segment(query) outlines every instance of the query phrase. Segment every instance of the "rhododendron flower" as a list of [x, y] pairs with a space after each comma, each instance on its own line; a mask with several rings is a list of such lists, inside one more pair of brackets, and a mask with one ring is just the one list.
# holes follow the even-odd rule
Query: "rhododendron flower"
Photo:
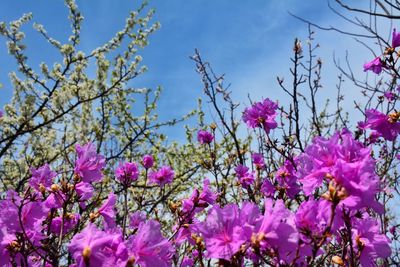
[[400, 46], [400, 33], [395, 31], [397, 30], [394, 27], [392, 35], [392, 48], [396, 48], [396, 47]]
[[207, 251], [207, 257], [209, 258], [224, 259], [229, 261], [234, 254], [239, 250], [241, 246], [246, 240], [246, 238], [243, 233], [243, 229], [240, 220], [238, 208], [235, 204], [230, 204], [222, 208], [215, 206], [209, 210], [206, 220], [199, 228], [200, 233], [201, 232], [204, 239]]
[[[43, 222], [48, 214], [43, 207], [42, 202], [33, 201], [26, 203], [22, 205], [21, 212], [19, 212], [19, 207], [22, 203], [20, 198], [15, 191], [9, 191], [5, 200], [0, 201], [0, 229], [5, 229], [9, 234], [13, 234], [25, 232], [28, 237], [33, 244], [38, 244], [44, 237], [42, 233], [43, 227]], [[22, 230], [21, 224], [24, 228]]]
[[299, 185], [297, 182], [298, 179], [295, 173], [295, 170], [291, 161], [287, 160], [286, 160], [283, 166], [280, 167], [276, 173], [275, 177], [278, 184], [278, 186], [280, 190], [284, 190], [289, 198], [293, 199], [301, 190]]
[[47, 189], [52, 185], [53, 181], [53, 178], [58, 174], [55, 172], [51, 171], [51, 170], [48, 164], [45, 164], [45, 165], [37, 169], [33, 168], [30, 168], [30, 173], [31, 171], [32, 176], [29, 180], [29, 185], [36, 189], [38, 191], [44, 191], [42, 190]]
[[152, 167], [153, 167], [154, 163], [154, 160], [152, 156], [150, 155], [145, 155], [142, 160], [143, 167], [146, 169], [148, 169]]
[[80, 218], [80, 215], [76, 213], [74, 214], [66, 214], [65, 218], [64, 216], [64, 221], [62, 221], [62, 217], [59, 216], [52, 219], [51, 223], [51, 227], [50, 230], [55, 233], [59, 234], [61, 233], [61, 229], [63, 226], [63, 233], [64, 235], [73, 229], [77, 224]]
[[130, 227], [134, 228], [134, 229], [139, 227], [141, 223], [145, 222], [146, 220], [146, 213], [141, 211], [137, 211], [133, 213], [132, 213], [130, 217]]
[[80, 182], [75, 185], [75, 190], [79, 198], [79, 203], [82, 208], [85, 208], [85, 203], [83, 202], [89, 199], [92, 198], [94, 189], [93, 190], [93, 186], [90, 183]]
[[353, 139], [351, 133], [345, 131], [341, 134], [337, 133], [329, 139], [318, 137], [314, 138], [313, 143], [306, 148], [304, 153], [298, 157], [298, 175], [303, 186], [304, 194], [311, 195], [315, 189], [321, 185], [324, 180], [329, 186], [329, 191], [323, 196], [332, 201], [339, 201], [348, 207], [356, 209], [364, 207], [370, 207], [380, 212], [382, 207], [375, 199], [375, 195], [379, 190], [379, 178], [375, 173], [375, 162], [371, 157], [371, 152], [369, 148], [365, 148], [361, 143]]
[[114, 208], [116, 201], [116, 196], [114, 193], [110, 193], [105, 203], [98, 209], [97, 213], [103, 217], [104, 219], [106, 228], [111, 228], [115, 227], [115, 213]]
[[367, 122], [363, 123], [363, 122], [359, 123], [359, 127], [362, 129], [371, 128], [375, 133], [389, 141], [394, 141], [400, 133], [400, 123], [399, 119], [400, 117], [400, 113], [394, 113], [386, 115], [374, 109], [370, 109], [366, 111]]
[[128, 263], [133, 264], [137, 264], [143, 267], [151, 267], [155, 266], [160, 267], [165, 267], [172, 266], [172, 257], [175, 251], [171, 243], [166, 239], [162, 235], [160, 229], [160, 224], [156, 220], [151, 220], [147, 222], [140, 224], [136, 234], [133, 236], [131, 236], [127, 242], [128, 255]]
[[242, 187], [246, 188], [254, 183], [255, 179], [254, 173], [253, 172], [249, 172], [249, 168], [245, 166], [241, 165], [238, 165], [235, 169], [236, 175], [239, 180], [239, 181], [242, 186]]
[[353, 249], [361, 253], [360, 258], [360, 262], [362, 267], [369, 266], [375, 266], [375, 263], [378, 258], [388, 258], [391, 254], [391, 250], [388, 237], [380, 233], [380, 227], [378, 223], [374, 218], [367, 218], [361, 219], [354, 219], [352, 223], [352, 227]]
[[60, 190], [56, 185], [55, 187], [56, 189], [49, 194], [49, 195], [43, 203], [45, 207], [46, 207], [49, 209], [56, 209], [61, 208], [66, 200], [66, 197], [64, 193], [60, 191]]
[[82, 201], [90, 199], [93, 195], [93, 192], [94, 190], [92, 185], [88, 183], [82, 182], [76, 184], [75, 189], [77, 193], [77, 194]]
[[255, 231], [252, 237], [252, 246], [259, 246], [262, 250], [271, 249], [279, 254], [279, 259], [284, 261], [287, 263], [296, 257], [296, 251], [298, 240], [298, 233], [295, 228], [294, 216], [285, 206], [282, 200], [277, 200], [274, 204], [272, 199], [265, 199], [265, 212], [262, 220], [259, 226], [255, 228]]
[[324, 199], [316, 200], [311, 199], [302, 203], [301, 203], [295, 215], [295, 223], [298, 230], [303, 241], [311, 241], [313, 237], [322, 238], [324, 232], [329, 224], [332, 213], [332, 203]]
[[389, 91], [387, 91], [384, 93], [384, 97], [390, 102], [394, 100], [396, 96], [393, 92]]
[[274, 186], [268, 179], [269, 178], [265, 178], [262, 183], [260, 190], [262, 194], [266, 197], [271, 197], [275, 194], [276, 190]]
[[264, 159], [262, 154], [257, 153], [253, 153], [251, 157], [252, 157], [253, 164], [259, 169], [261, 169], [265, 167], [265, 164]]
[[125, 163], [120, 163], [120, 164], [116, 170], [115, 173], [116, 176], [119, 181], [125, 184], [129, 184], [133, 181], [136, 181], [139, 175], [139, 171], [136, 163], [127, 162]]
[[186, 213], [188, 213], [192, 212], [193, 214], [202, 211], [203, 209], [209, 205], [213, 204], [217, 198], [217, 195], [213, 192], [211, 191], [210, 186], [210, 182], [207, 178], [203, 182], [203, 189], [201, 193], [200, 193], [198, 189], [195, 189], [192, 193], [191, 198], [182, 200], [182, 211]]
[[98, 229], [95, 225], [90, 223], [87, 227], [73, 237], [68, 247], [69, 252], [71, 253], [76, 262], [78, 267], [93, 266], [100, 266], [102, 267], [115, 266], [118, 260], [126, 260], [126, 256], [122, 257], [123, 254], [120, 250], [118, 254], [116, 252], [119, 246], [120, 245], [114, 241], [118, 240], [122, 241], [123, 240], [114, 234], [107, 233]]
[[83, 182], [97, 182], [101, 180], [103, 175], [102, 174], [102, 170], [105, 166], [105, 159], [102, 155], [97, 154], [95, 145], [90, 142], [83, 146], [76, 144], [76, 150], [78, 155], [78, 159], [75, 163], [75, 173], [81, 177]]
[[364, 71], [372, 70], [375, 74], [379, 74], [381, 73], [383, 68], [385, 68], [384, 62], [382, 61], [380, 57], [376, 57], [375, 59], [369, 62], [364, 64]]
[[162, 187], [166, 184], [172, 183], [174, 176], [174, 171], [168, 166], [162, 166], [161, 169], [155, 172], [151, 172], [149, 175], [149, 179], [152, 183], [157, 184], [161, 187]]
[[243, 113], [243, 121], [246, 122], [247, 126], [251, 128], [255, 128], [259, 127], [264, 129], [266, 133], [269, 133], [271, 129], [274, 129], [278, 126], [275, 120], [276, 114], [277, 116], [276, 110], [278, 107], [277, 103], [274, 102], [267, 98], [261, 102], [254, 103], [251, 107], [245, 109]]
[[200, 144], [209, 144], [213, 141], [214, 137], [210, 132], [203, 130], [199, 130], [197, 135], [197, 139]]

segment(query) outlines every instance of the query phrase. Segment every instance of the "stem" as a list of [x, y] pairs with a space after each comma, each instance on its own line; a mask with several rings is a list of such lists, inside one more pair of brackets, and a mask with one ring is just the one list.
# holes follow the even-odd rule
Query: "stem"
[[128, 210], [128, 188], [126, 184], [124, 186], [124, 209], [123, 226], [123, 232], [122, 234], [124, 240], [125, 238], [126, 229], [126, 225]]

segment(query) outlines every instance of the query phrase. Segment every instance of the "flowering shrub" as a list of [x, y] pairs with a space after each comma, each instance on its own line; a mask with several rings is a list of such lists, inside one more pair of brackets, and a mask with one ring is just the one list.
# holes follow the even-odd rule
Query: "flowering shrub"
[[[193, 59], [204, 84], [204, 92], [214, 109], [215, 121], [205, 126], [203, 110], [198, 109], [199, 127], [187, 128], [188, 144], [162, 147], [163, 136], [149, 130], [159, 128], [162, 124], [153, 124], [149, 129], [141, 128], [138, 117], [117, 118], [121, 125], [126, 118], [132, 126], [121, 135], [114, 127], [112, 131], [122, 139], [117, 143], [104, 139], [99, 126], [94, 131], [90, 142], [84, 128], [78, 131], [84, 141], [68, 146], [53, 160], [32, 162], [27, 177], [13, 183], [0, 182], [6, 189], [0, 203], [0, 266], [119, 266], [123, 267], [144, 266], [324, 266], [328, 265], [349, 266], [386, 266], [398, 264], [398, 225], [391, 213], [390, 200], [397, 189], [400, 156], [398, 142], [400, 131], [400, 113], [395, 107], [398, 95], [393, 88], [386, 88], [379, 96], [375, 107], [371, 106], [376, 89], [363, 111], [364, 119], [353, 129], [341, 113], [340, 106], [333, 115], [324, 111], [318, 114], [315, 95], [320, 87], [319, 80], [320, 60], [309, 70], [310, 101], [298, 92], [303, 81], [296, 76], [303, 54], [301, 43], [296, 38], [294, 46], [293, 89], [289, 91], [280, 77], [277, 82], [290, 97], [291, 101], [288, 107], [268, 98], [255, 102], [243, 109], [241, 121], [236, 120], [238, 104], [234, 103], [223, 83], [223, 77], [217, 77], [197, 51]], [[379, 74], [384, 70], [396, 76], [395, 49], [400, 46], [400, 34], [393, 30], [392, 43], [385, 54], [364, 65], [364, 70]], [[312, 112], [309, 125], [300, 121], [300, 94]], [[10, 117], [15, 116], [9, 109], [4, 114], [0, 111], [0, 123], [12, 125]], [[72, 1], [68, 1], [74, 23], [81, 20]], [[123, 90], [109, 101], [121, 102]], [[151, 121], [148, 108], [143, 120], [147, 123]], [[309, 41], [310, 65], [314, 49]], [[249, 135], [239, 134], [239, 127], [247, 130]], [[134, 133], [135, 137], [127, 143], [125, 138]], [[132, 147], [139, 141], [141, 150]], [[107, 65], [98, 54], [100, 64]], [[110, 118], [104, 115], [104, 126]], [[16, 165], [3, 160], [8, 167]], [[102, 150], [104, 143], [111, 148]], [[11, 135], [2, 140], [11, 140]], [[9, 32], [3, 27], [3, 34]]]

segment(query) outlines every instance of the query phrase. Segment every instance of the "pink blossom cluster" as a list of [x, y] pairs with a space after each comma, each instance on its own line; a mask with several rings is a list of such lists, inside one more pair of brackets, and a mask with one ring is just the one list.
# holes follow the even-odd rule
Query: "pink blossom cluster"
[[[95, 194], [93, 186], [103, 179], [104, 157], [96, 153], [94, 143], [76, 147], [78, 157], [75, 163], [75, 177], [71, 183], [60, 182], [60, 175], [53, 171], [47, 164], [37, 169], [32, 168], [28, 187], [22, 195], [10, 190], [5, 200], [0, 201], [0, 266], [52, 266], [59, 260], [49, 257], [47, 244], [53, 239], [68, 240], [67, 247], [71, 266], [172, 266], [173, 259], [177, 260], [179, 249], [183, 246], [193, 246], [192, 253], [180, 258], [181, 266], [194, 266], [201, 258], [214, 260], [222, 264], [242, 265], [251, 262], [257, 265], [290, 266], [305, 266], [324, 253], [326, 244], [339, 247], [348, 242], [343, 235], [348, 231], [351, 241], [341, 258], [344, 262], [351, 255], [356, 255], [357, 262], [363, 266], [374, 266], [377, 259], [390, 257], [391, 251], [389, 239], [381, 230], [380, 222], [372, 214], [382, 213], [382, 206], [374, 198], [381, 190], [379, 178], [375, 173], [375, 162], [371, 155], [371, 149], [358, 142], [348, 130], [343, 130], [328, 138], [316, 137], [306, 150], [291, 161], [286, 161], [271, 179], [264, 178], [262, 188], [269, 188], [264, 192], [263, 206], [247, 201], [240, 204], [222, 204], [218, 201], [219, 193], [214, 191], [210, 179], [205, 179], [202, 188], [194, 189], [190, 197], [182, 199], [180, 207], [176, 207], [176, 220], [168, 239], [162, 232], [160, 223], [156, 220], [147, 218], [147, 213], [139, 210], [130, 212], [129, 223], [124, 230], [118, 222], [118, 208], [119, 196], [112, 192], [88, 216], [85, 211]], [[255, 187], [255, 179], [264, 171], [265, 163], [262, 154], [253, 153], [251, 162], [256, 171], [250, 171], [249, 167], [238, 165], [235, 170], [237, 177], [244, 188]], [[122, 186], [129, 186], [141, 177], [139, 164], [127, 162], [119, 164], [115, 172], [115, 178]], [[150, 183], [163, 187], [172, 181], [174, 173], [170, 167], [165, 166], [150, 172]], [[289, 208], [284, 199], [276, 196], [282, 193], [290, 199], [304, 199], [294, 208]], [[141, 161], [145, 171], [153, 165], [153, 158], [148, 155]]]

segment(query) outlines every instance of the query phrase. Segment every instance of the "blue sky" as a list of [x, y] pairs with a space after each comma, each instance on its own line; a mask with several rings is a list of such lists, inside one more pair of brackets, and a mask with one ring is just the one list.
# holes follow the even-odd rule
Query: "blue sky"
[[[307, 26], [289, 15], [288, 11], [311, 20], [322, 25], [344, 25], [328, 8], [326, 1], [316, 0], [301, 1], [295, 0], [272, 1], [256, 0], [250, 1], [228, 0], [152, 0], [148, 5], [156, 9], [155, 19], [161, 23], [161, 29], [150, 37], [150, 45], [141, 52], [149, 71], [132, 85], [139, 87], [149, 87], [154, 88], [159, 85], [163, 87], [163, 95], [159, 105], [160, 118], [166, 119], [182, 115], [196, 106], [197, 98], [202, 95], [202, 85], [190, 57], [197, 47], [205, 59], [211, 62], [216, 73], [225, 73], [227, 82], [232, 84], [233, 98], [244, 105], [247, 101], [248, 94], [255, 100], [267, 97], [284, 102], [286, 98], [276, 83], [276, 76], [286, 76], [289, 81], [290, 57], [292, 53], [293, 40], [296, 36], [305, 42], [307, 38]], [[94, 1], [82, 0], [77, 2], [85, 18], [82, 35], [82, 48], [88, 52], [112, 37], [115, 32], [123, 27], [128, 11], [138, 6], [138, 1], [118, 0], [100, 0]], [[0, 21], [10, 21], [27, 12], [33, 12], [34, 16], [33, 22], [44, 24], [49, 34], [59, 40], [65, 42], [69, 36], [70, 30], [67, 18], [67, 11], [62, 0], [3, 0], [0, 12]], [[324, 97], [333, 96], [338, 71], [333, 67], [332, 58], [333, 52], [343, 57], [347, 48], [350, 52], [350, 57], [361, 74], [363, 63], [371, 57], [366, 50], [349, 38], [330, 32], [317, 31], [317, 40], [321, 45], [319, 52], [324, 61]], [[59, 59], [55, 50], [46, 44], [29, 24], [25, 29], [30, 65], [35, 66], [44, 61], [50, 64]], [[15, 68], [14, 62], [7, 56], [5, 43], [0, 41], [0, 82], [5, 86], [0, 93], [0, 106], [8, 101], [12, 91], [6, 75]], [[351, 97], [358, 95], [358, 90], [349, 84], [349, 109], [352, 102]]]

